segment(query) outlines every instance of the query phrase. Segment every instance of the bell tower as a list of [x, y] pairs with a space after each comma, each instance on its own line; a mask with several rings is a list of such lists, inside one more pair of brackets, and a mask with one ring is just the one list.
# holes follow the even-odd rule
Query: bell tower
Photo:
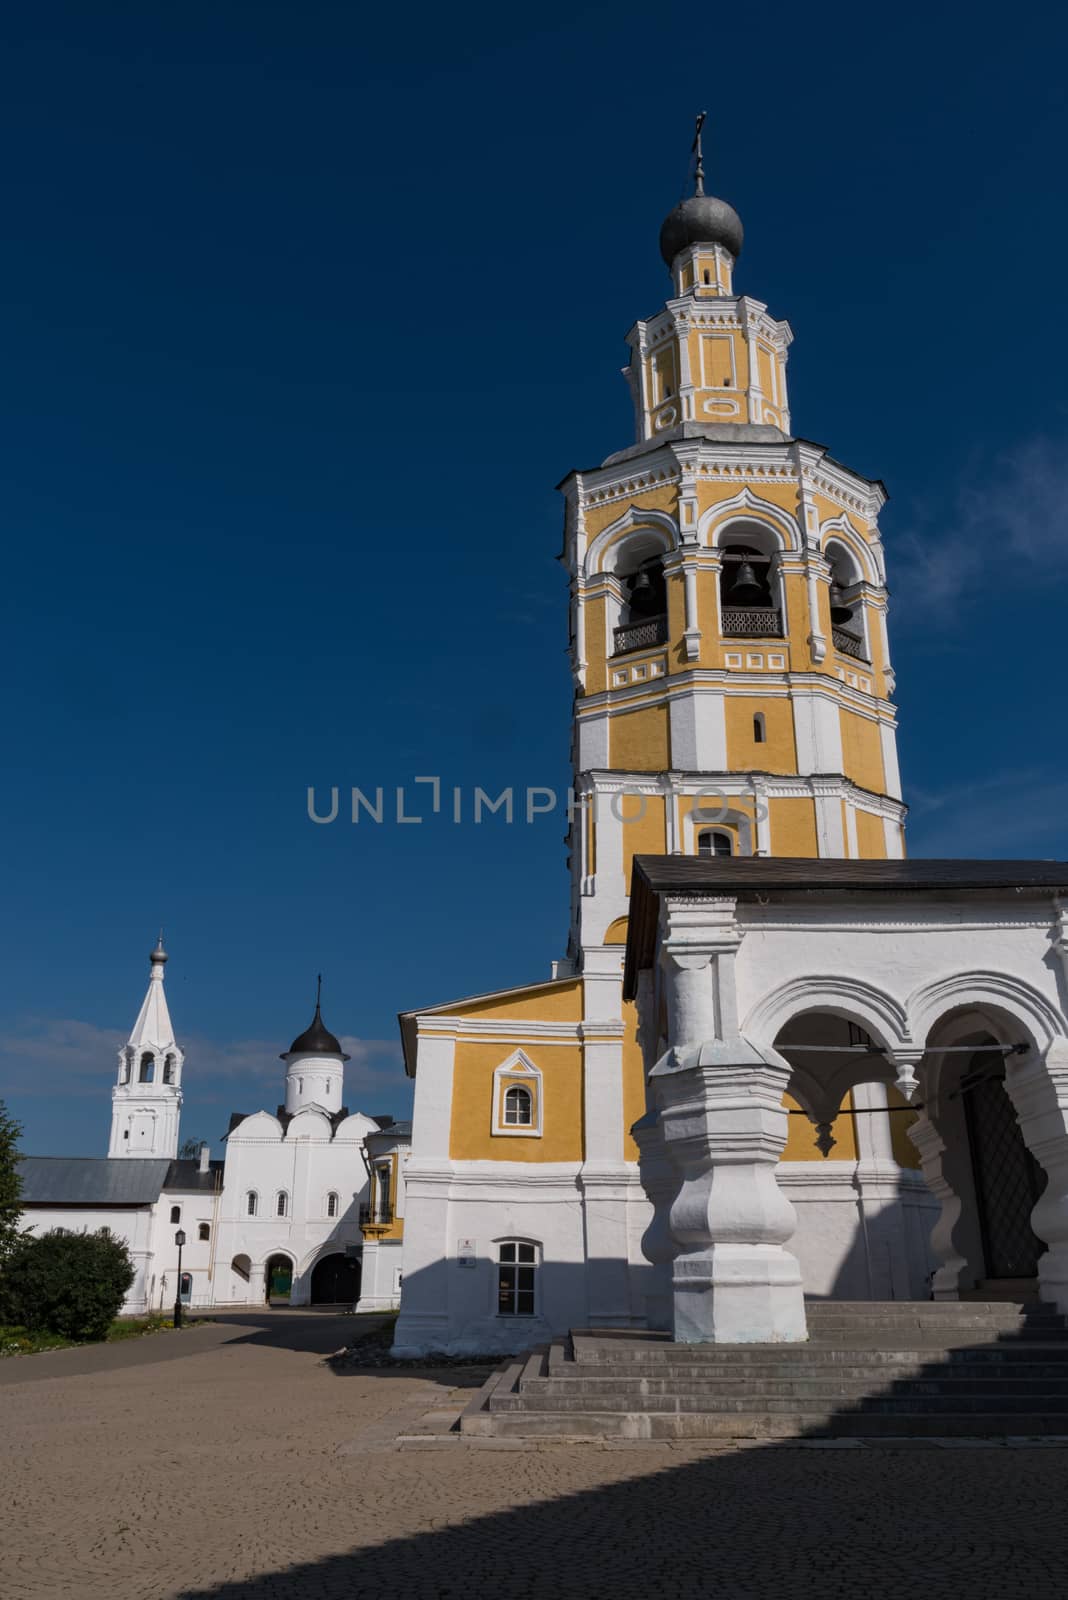
[[744, 228], [732, 205], [705, 193], [699, 119], [695, 191], [665, 218], [659, 240], [672, 291], [662, 310], [630, 329], [625, 374], [634, 405], [635, 441], [593, 469], [571, 472], [560, 487], [566, 499], [564, 560], [571, 578], [571, 651], [575, 695], [572, 748], [577, 803], [570, 838], [572, 909], [569, 961], [573, 969], [615, 977], [625, 931], [631, 860], [636, 853], [717, 854], [858, 858], [899, 857], [905, 847], [887, 630], [887, 588], [878, 518], [886, 491], [793, 431], [786, 379], [792, 330], [761, 302], [733, 288]]
[[147, 993], [126, 1045], [118, 1053], [118, 1077], [112, 1092], [112, 1120], [108, 1154], [109, 1158], [138, 1157], [176, 1158], [182, 1097], [181, 1081], [184, 1055], [176, 1043], [164, 990], [164, 969], [168, 958], [161, 933], [157, 947], [151, 953], [150, 978]]

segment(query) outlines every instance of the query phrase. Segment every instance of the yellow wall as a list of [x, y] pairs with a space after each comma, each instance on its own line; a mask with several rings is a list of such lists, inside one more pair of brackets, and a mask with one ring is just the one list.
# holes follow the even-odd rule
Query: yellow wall
[[[787, 1139], [781, 1161], [809, 1161], [823, 1159], [816, 1145], [817, 1129], [806, 1115], [789, 1115]], [[829, 1153], [828, 1160], [857, 1160], [857, 1149], [852, 1108], [852, 1095], [845, 1100], [849, 1108], [835, 1119], [831, 1131], [836, 1143]], [[782, 1104], [791, 1111], [801, 1111], [796, 1101], [786, 1094]]]
[[815, 800], [807, 797], [775, 798], [768, 802], [772, 855], [779, 856], [817, 857], [818, 853]]
[[666, 836], [665, 801], [663, 796], [627, 796], [619, 809], [624, 820], [622, 825], [625, 883], [629, 894], [633, 857], [640, 854], [663, 855], [667, 851]]
[[841, 708], [840, 713], [844, 774], [862, 787], [876, 793], [883, 793], [884, 775], [879, 730], [876, 723]]
[[885, 831], [882, 818], [868, 812], [857, 810], [855, 814], [857, 830], [858, 855], [862, 859], [882, 859], [886, 857]]
[[[731, 771], [764, 771], [787, 774], [797, 773], [797, 765], [792, 708], [790, 701], [780, 698], [769, 698], [730, 695], [725, 702], [728, 766]], [[766, 737], [764, 743], [757, 743], [754, 737], [754, 716], [759, 713], [764, 716]]]
[[454, 1003], [437, 1009], [458, 1016], [494, 1016], [518, 1020], [579, 1021], [582, 1014], [581, 979], [565, 979], [554, 983], [526, 986], [502, 992], [496, 995]]
[[623, 1004], [624, 1035], [622, 1053], [622, 1084], [624, 1137], [622, 1155], [625, 1160], [636, 1161], [638, 1157], [637, 1146], [630, 1133], [631, 1126], [644, 1114], [646, 1107], [645, 1069], [637, 1036], [637, 1009], [631, 1001]]
[[490, 1160], [529, 1163], [582, 1160], [583, 1148], [582, 1054], [580, 1045], [543, 1047], [534, 1039], [522, 1047], [542, 1074], [542, 1136], [514, 1136], [494, 1134], [494, 1073], [510, 1050], [499, 1043], [457, 1041], [454, 1071], [449, 1156], [454, 1160]]
[[[907, 1130], [917, 1121], [918, 1113], [912, 1111], [905, 1113], [892, 1111], [889, 1117], [892, 1147], [894, 1158], [900, 1167], [910, 1170], [919, 1170], [921, 1165], [918, 1151], [908, 1137]], [[887, 1103], [891, 1108], [904, 1107], [908, 1104], [898, 1089], [892, 1085], [887, 1085]]]
[[658, 705], [612, 717], [610, 721], [610, 764], [612, 768], [628, 771], [645, 772], [665, 771], [669, 766], [669, 735], [668, 712], [666, 705]]

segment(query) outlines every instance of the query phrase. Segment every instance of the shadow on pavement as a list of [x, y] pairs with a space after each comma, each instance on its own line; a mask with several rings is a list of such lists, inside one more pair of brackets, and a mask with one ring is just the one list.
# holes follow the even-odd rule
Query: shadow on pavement
[[[910, 1449], [908, 1441], [898, 1447], [770, 1444], [665, 1467], [666, 1447], [636, 1447], [612, 1460], [632, 1473], [627, 1480], [424, 1531], [257, 1577], [181, 1591], [176, 1600], [345, 1600], [391, 1593], [413, 1600], [491, 1600], [514, 1596], [560, 1600], [708, 1600], [829, 1600], [921, 1594], [952, 1600], [1004, 1600], [1008, 1596], [1057, 1592], [1068, 1554], [1068, 1528], [1061, 1512], [1067, 1454], [1050, 1450]], [[546, 1457], [505, 1450], [493, 1458], [501, 1477], [522, 1486], [534, 1471], [537, 1492], [554, 1479], [566, 1480], [567, 1462], [549, 1476]], [[471, 1459], [458, 1445], [425, 1460], [442, 1478], [442, 1519], [448, 1517], [449, 1480], [464, 1475]], [[388, 1493], [381, 1503], [383, 1518], [391, 1514]]]

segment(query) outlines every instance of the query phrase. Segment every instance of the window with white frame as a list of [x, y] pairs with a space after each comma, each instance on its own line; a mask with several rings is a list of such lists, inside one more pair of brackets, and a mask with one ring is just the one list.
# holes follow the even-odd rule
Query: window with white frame
[[529, 1089], [522, 1085], [512, 1084], [505, 1090], [504, 1101], [504, 1121], [507, 1126], [531, 1126], [533, 1121], [533, 1098]]
[[258, 1194], [254, 1191], [249, 1191], [246, 1198], [246, 1214], [249, 1216], [256, 1216], [258, 1211]]
[[335, 1192], [330, 1192], [327, 1197], [327, 1202], [326, 1209], [328, 1218], [336, 1218], [339, 1212], [339, 1195]]
[[536, 1295], [536, 1277], [538, 1261], [538, 1247], [532, 1242], [517, 1240], [500, 1241], [498, 1248], [498, 1277], [497, 1314], [503, 1316], [533, 1317], [535, 1313]]
[[537, 1137], [541, 1135], [543, 1122], [543, 1086], [541, 1071], [523, 1051], [516, 1051], [495, 1069], [493, 1081], [492, 1131], [495, 1135]]
[[289, 1208], [289, 1199], [288, 1194], [284, 1191], [279, 1191], [276, 1198], [276, 1214], [279, 1218], [287, 1216]]
[[734, 841], [730, 832], [721, 829], [700, 831], [697, 838], [698, 855], [706, 857], [728, 857], [734, 854]]

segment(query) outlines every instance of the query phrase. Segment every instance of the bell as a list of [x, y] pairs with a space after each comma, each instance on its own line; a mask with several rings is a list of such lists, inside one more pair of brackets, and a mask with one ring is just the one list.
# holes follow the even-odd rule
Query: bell
[[729, 597], [732, 603], [743, 605], [758, 605], [766, 601], [765, 590], [758, 580], [752, 564], [747, 560], [743, 560], [738, 566]]
[[832, 581], [829, 592], [831, 623], [836, 626], [842, 626], [848, 623], [852, 618], [852, 608], [844, 603], [844, 596], [842, 588], [836, 581]]
[[638, 571], [631, 582], [631, 597], [637, 597], [648, 598], [653, 586], [648, 571], [643, 568]]

